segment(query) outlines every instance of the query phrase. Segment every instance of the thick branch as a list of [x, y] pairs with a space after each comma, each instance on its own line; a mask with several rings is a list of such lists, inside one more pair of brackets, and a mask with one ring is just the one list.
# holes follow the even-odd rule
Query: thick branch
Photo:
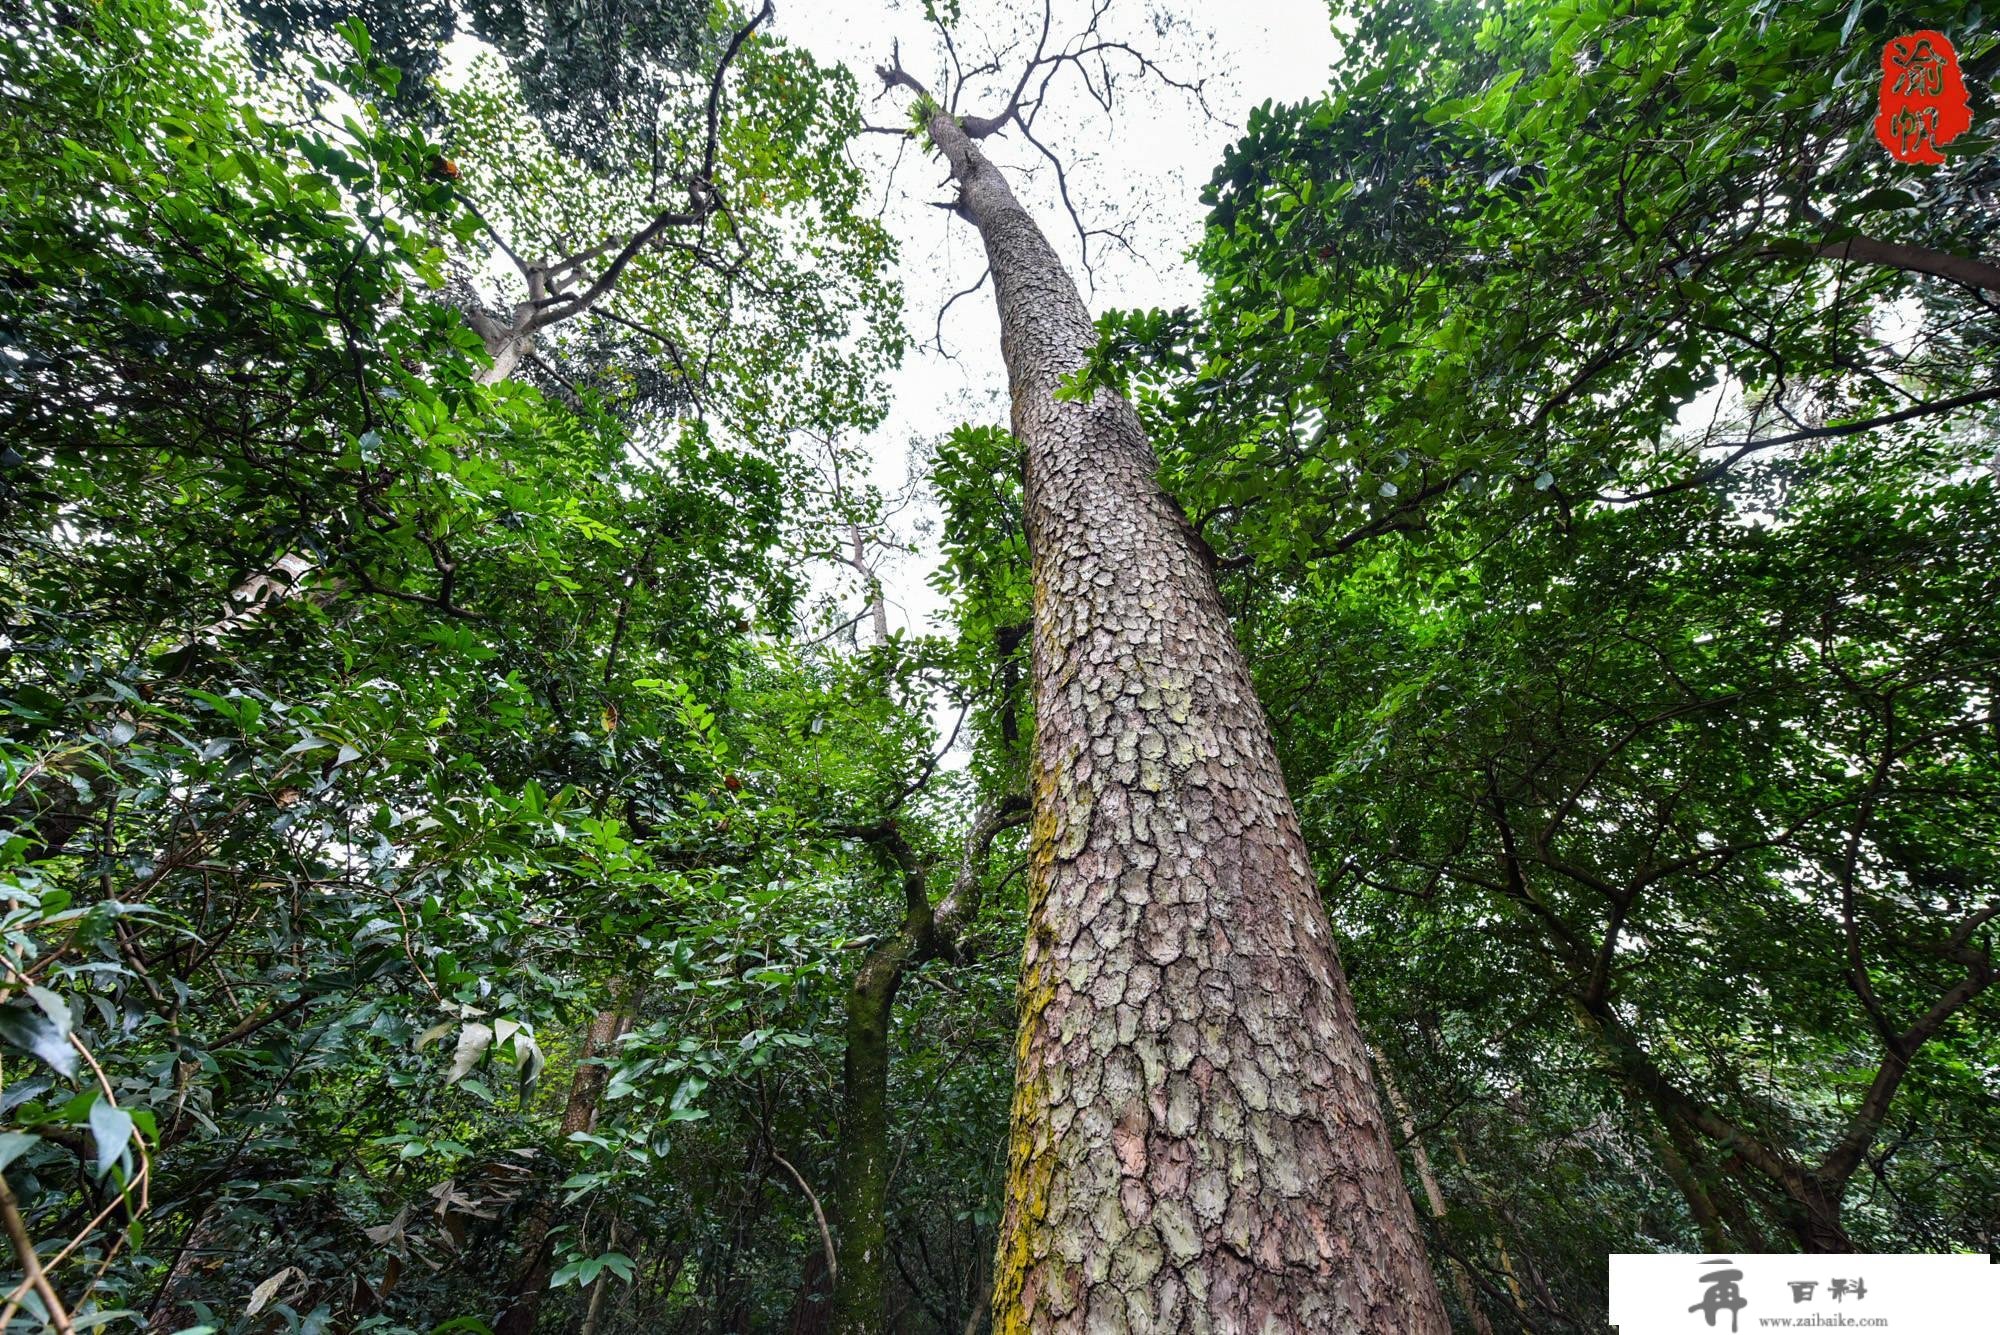
[[[1968, 965], [1967, 974], [1938, 998], [1936, 1002], [1904, 1032], [1897, 1035], [1843, 1135], [1819, 1166], [1817, 1176], [1837, 1188], [1853, 1174], [1882, 1124], [1915, 1055], [1957, 1013], [1993, 985], [1997, 975], [1991, 955], [1980, 955]], [[1993, 914], [1974, 915], [1982, 922]]]
[[963, 855], [951, 889], [935, 908], [934, 921], [938, 948], [955, 954], [962, 945], [964, 933], [978, 913], [983, 896], [985, 859], [994, 839], [1005, 830], [1025, 823], [1029, 814], [1029, 804], [1025, 794], [1008, 795], [981, 808], [966, 835]]
[[1863, 236], [1820, 246], [1815, 253], [1820, 258], [1866, 263], [1944, 278], [1976, 289], [2000, 292], [2000, 266], [1980, 259], [1956, 255], [1924, 247]]

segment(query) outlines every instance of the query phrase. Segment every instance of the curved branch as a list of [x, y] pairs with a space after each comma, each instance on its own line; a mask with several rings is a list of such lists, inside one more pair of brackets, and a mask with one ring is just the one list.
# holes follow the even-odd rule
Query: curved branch
[[828, 1268], [830, 1282], [838, 1283], [838, 1264], [835, 1247], [827, 1217], [819, 1199], [796, 1167], [773, 1147], [769, 1147], [772, 1158], [789, 1173], [807, 1198], [812, 1210], [820, 1233]]
[[1026, 794], [1011, 793], [982, 808], [977, 814], [965, 837], [964, 850], [952, 887], [933, 912], [934, 937], [942, 951], [958, 954], [964, 933], [978, 913], [983, 897], [983, 862], [993, 840], [1003, 831], [1025, 823], [1031, 811]]
[[943, 304], [937, 313], [933, 345], [941, 355], [946, 355], [942, 340], [942, 323], [945, 316], [958, 300], [975, 294], [984, 287], [991, 273], [990, 264], [982, 272], [974, 284], [965, 289], [952, 293]]
[[713, 75], [706, 112], [707, 134], [699, 179], [711, 183], [717, 155], [724, 79], [730, 66], [745, 43], [759, 25], [771, 19], [774, 13], [772, 0], [763, 0], [761, 7], [742, 28], [735, 33]]
[[1616, 505], [1628, 504], [1700, 486], [1723, 475], [1736, 463], [1753, 453], [1811, 440], [1839, 438], [1862, 433], [1875, 428], [1948, 412], [2000, 399], [2000, 385], [1994, 385], [1947, 399], [1918, 404], [1895, 413], [1739, 443], [1727, 456], [1697, 470], [1686, 478], [1641, 492], [1618, 495], [1594, 493], [1595, 498]]
[[1975, 289], [2000, 292], [2000, 265], [1970, 257], [1960, 256], [1925, 247], [1856, 235], [1849, 239], [1820, 246], [1814, 253], [1818, 258], [1865, 263], [1944, 278]]

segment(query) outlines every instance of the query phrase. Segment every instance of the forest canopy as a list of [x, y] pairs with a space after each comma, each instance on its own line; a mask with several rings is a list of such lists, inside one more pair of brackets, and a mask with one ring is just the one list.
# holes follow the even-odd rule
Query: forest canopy
[[[1115, 146], [1135, 82], [1208, 106], [1164, 51], [1184, 5], [1129, 41], [1110, 4], [922, 7], [936, 46], [857, 71], [785, 37], [771, 3], [23, 0], [0, 17], [0, 1330], [996, 1333], [1057, 1330], [1608, 1331], [1605, 1256], [1625, 1251], [2000, 1252], [2000, 147], [2000, 36], [1979, 5], [1750, 0], [1337, 0], [1322, 14], [1342, 58], [1315, 96], [1255, 103], [1201, 192], [1197, 299], [1179, 308], [1090, 310], [1075, 277], [1115, 248], [1070, 190], [1104, 165], [1036, 118], [1071, 95]], [[907, 258], [881, 200], [942, 180], [935, 225], [978, 237], [997, 306], [1011, 415], [929, 423], [911, 496], [869, 482], [894, 386], [959, 285]], [[1885, 42], [1921, 28], [1950, 38], [1972, 119], [1931, 164], [1897, 162], [1873, 132]], [[945, 614], [892, 628], [881, 552], [917, 547]], [[1060, 167], [1059, 190], [997, 165], [1007, 142]]]

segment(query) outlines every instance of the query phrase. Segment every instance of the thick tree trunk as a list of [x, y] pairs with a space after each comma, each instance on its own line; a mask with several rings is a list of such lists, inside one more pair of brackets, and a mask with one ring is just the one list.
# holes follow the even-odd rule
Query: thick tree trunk
[[995, 281], [1016, 433], [1027, 453], [1027, 523], [1035, 564], [1033, 849], [1009, 1171], [994, 1298], [995, 1331], [1321, 1331], [1445, 1335], [1448, 1326], [1373, 1087], [1368, 1061], [1273, 743], [1200, 541], [1155, 479], [1156, 461], [1130, 404], [1106, 391], [1074, 404], [1053, 397], [1096, 340], [1073, 281], [1003, 178], [955, 120], [939, 111], [927, 124], [961, 191], [960, 210], [980, 229]]
[[1845, 1180], [1833, 1184], [1815, 1173], [1805, 1172], [1786, 1183], [1789, 1209], [1787, 1223], [1804, 1253], [1840, 1254], [1856, 1252], [1857, 1248], [1845, 1230], [1842, 1217]]
[[802, 1282], [785, 1326], [786, 1335], [828, 1335], [831, 1329], [831, 1304], [832, 1276], [826, 1249], [816, 1246], [809, 1250], [804, 1261]]

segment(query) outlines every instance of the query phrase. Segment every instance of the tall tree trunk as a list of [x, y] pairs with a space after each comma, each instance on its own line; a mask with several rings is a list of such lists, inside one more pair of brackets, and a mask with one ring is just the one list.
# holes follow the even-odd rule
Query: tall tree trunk
[[[521, 1240], [524, 1267], [508, 1294], [507, 1304], [494, 1324], [495, 1335], [532, 1335], [550, 1279], [552, 1252], [548, 1235], [554, 1222], [554, 1196], [544, 1196], [535, 1203], [523, 1229]], [[626, 1023], [625, 1001], [622, 984], [614, 987], [611, 1006], [595, 1015], [580, 1051], [560, 1129], [565, 1143], [571, 1134], [592, 1129], [607, 1071], [590, 1060], [613, 1046]]]
[[1845, 1230], [1843, 1219], [1843, 1201], [1846, 1181], [1830, 1182], [1818, 1174], [1808, 1171], [1799, 1173], [1794, 1182], [1788, 1184], [1789, 1205], [1787, 1223], [1805, 1253], [1840, 1254], [1856, 1252], [1857, 1247]]
[[995, 282], [1016, 434], [1027, 452], [1027, 526], [1034, 559], [1034, 835], [1007, 1194], [995, 1284], [995, 1331], [1328, 1331], [1444, 1335], [1449, 1329], [1374, 1089], [1359, 1029], [1268, 727], [1217, 591], [1210, 555], [1155, 478], [1156, 459], [1129, 403], [1102, 390], [1085, 402], [1056, 402], [1055, 392], [1097, 341], [1087, 309], [1046, 238], [960, 123], [933, 105], [927, 127], [960, 189], [959, 209], [981, 232]]
[[849, 554], [845, 560], [861, 579], [867, 600], [867, 612], [870, 617], [876, 646], [887, 644], [889, 637], [885, 593], [880, 580], [867, 561], [867, 539], [858, 523], [849, 522]]

